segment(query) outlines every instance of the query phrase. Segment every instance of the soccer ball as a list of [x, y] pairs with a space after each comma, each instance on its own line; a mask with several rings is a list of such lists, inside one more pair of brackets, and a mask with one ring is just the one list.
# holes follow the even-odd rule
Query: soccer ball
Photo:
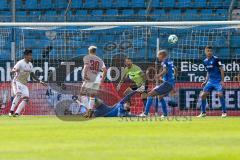
[[168, 38], [168, 42], [171, 44], [175, 44], [178, 40], [178, 37], [175, 35], [170, 35]]

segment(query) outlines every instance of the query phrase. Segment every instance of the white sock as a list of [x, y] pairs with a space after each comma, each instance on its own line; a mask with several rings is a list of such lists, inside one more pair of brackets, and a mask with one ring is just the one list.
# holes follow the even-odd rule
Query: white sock
[[95, 98], [91, 97], [90, 96], [89, 102], [88, 109], [93, 109], [94, 107], [95, 102]]
[[90, 108], [88, 107], [89, 105], [89, 97], [85, 96], [81, 96], [80, 99], [80, 101], [83, 105], [84, 106], [87, 108]]
[[16, 111], [16, 113], [20, 115], [20, 114], [22, 110], [25, 106], [27, 103], [24, 99], [19, 105]]
[[10, 111], [14, 111], [15, 108], [19, 102], [21, 98], [21, 96], [20, 95], [16, 95], [14, 99], [13, 100]]

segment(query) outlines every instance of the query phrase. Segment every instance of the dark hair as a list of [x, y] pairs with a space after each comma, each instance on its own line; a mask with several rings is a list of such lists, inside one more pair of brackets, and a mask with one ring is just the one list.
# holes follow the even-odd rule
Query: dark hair
[[211, 46], [206, 46], [205, 49], [211, 49], [212, 51], [213, 47]]
[[32, 54], [32, 50], [30, 49], [25, 49], [23, 53], [24, 55], [24, 56]]

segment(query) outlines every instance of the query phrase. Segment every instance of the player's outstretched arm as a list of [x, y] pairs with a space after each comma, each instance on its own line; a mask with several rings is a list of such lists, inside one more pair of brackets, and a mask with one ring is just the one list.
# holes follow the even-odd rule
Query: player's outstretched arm
[[30, 75], [33, 79], [45, 86], [47, 86], [47, 84], [40, 80], [38, 78], [32, 71], [30, 74]]

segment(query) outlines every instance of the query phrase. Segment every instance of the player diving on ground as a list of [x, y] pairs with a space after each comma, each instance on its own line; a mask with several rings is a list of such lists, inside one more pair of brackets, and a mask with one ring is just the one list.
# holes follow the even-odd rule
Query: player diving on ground
[[77, 115], [82, 116], [86, 118], [99, 117], [120, 117], [135, 116], [130, 114], [130, 108], [125, 103], [133, 96], [140, 91], [136, 90], [130, 92], [117, 103], [114, 105], [108, 105], [104, 103], [101, 99], [97, 98], [95, 98], [94, 104], [94, 108], [90, 109], [90, 115], [88, 107], [84, 106], [84, 105], [81, 100], [81, 97], [78, 98], [74, 97], [73, 101], [70, 102], [68, 106], [62, 106], [65, 105], [66, 105], [66, 103], [60, 104], [56, 107], [58, 108], [59, 106], [59, 110], [62, 110], [61, 107], [65, 109], [60, 113], [58, 114], [71, 115]]

